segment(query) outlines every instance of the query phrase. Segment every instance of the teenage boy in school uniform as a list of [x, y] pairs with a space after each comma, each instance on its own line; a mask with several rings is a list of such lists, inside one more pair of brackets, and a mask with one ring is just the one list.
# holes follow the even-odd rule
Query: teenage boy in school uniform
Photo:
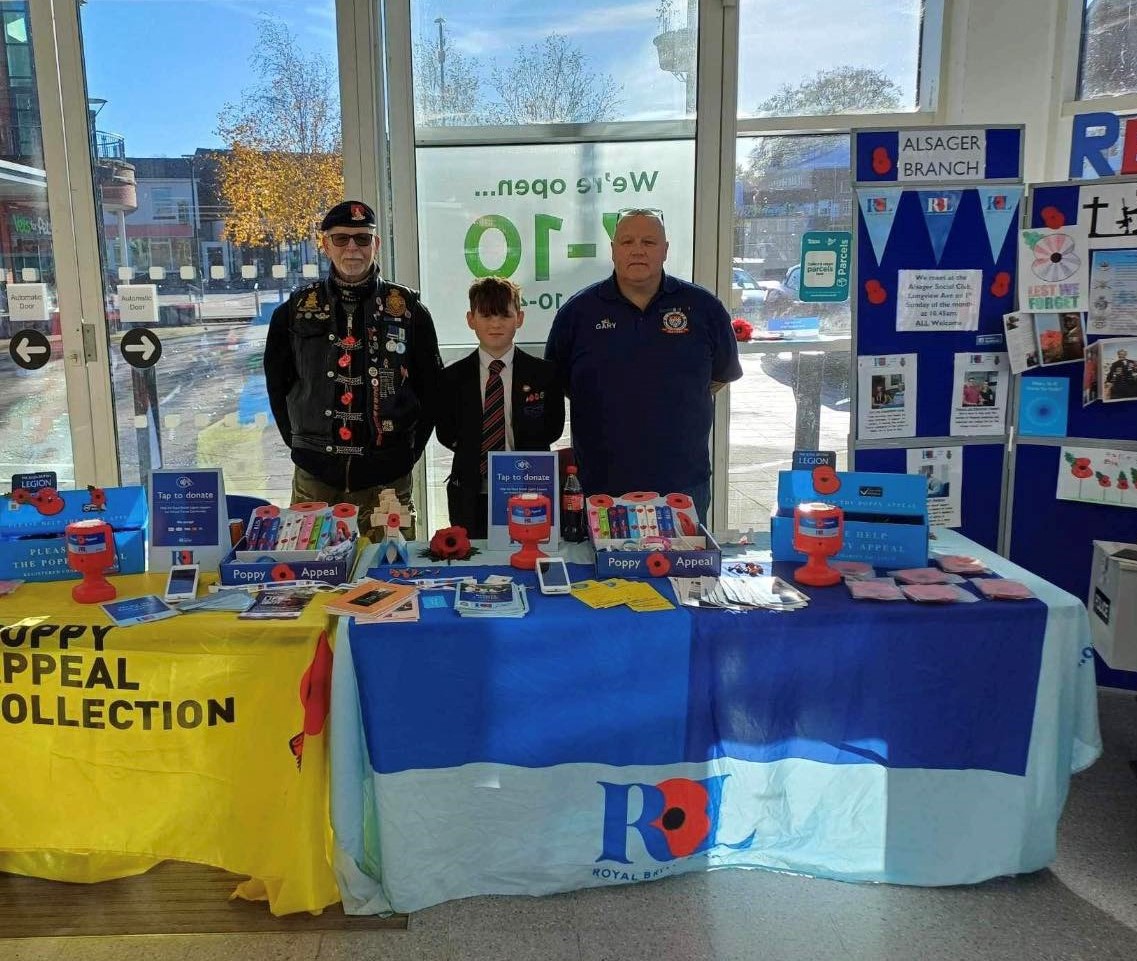
[[436, 430], [439, 441], [454, 453], [447, 491], [451, 524], [464, 527], [473, 539], [487, 536], [487, 453], [492, 450], [547, 450], [562, 434], [565, 415], [563, 393], [555, 386], [553, 365], [514, 346], [514, 336], [524, 322], [519, 286], [504, 278], [486, 277], [474, 281], [469, 288], [468, 326], [476, 335], [480, 347], [443, 371], [443, 400], [439, 407]]

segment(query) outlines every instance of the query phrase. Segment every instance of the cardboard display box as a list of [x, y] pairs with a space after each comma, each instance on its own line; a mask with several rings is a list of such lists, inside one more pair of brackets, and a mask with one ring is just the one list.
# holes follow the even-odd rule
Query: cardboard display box
[[220, 564], [220, 581], [222, 585], [230, 586], [299, 579], [321, 581], [334, 585], [347, 582], [354, 559], [338, 561], [322, 561], [316, 559], [317, 551], [248, 551], [246, 542], [243, 538], [225, 557]]
[[804, 563], [807, 556], [793, 549], [793, 510], [798, 504], [819, 501], [840, 507], [844, 512], [844, 544], [834, 559], [866, 562], [877, 568], [887, 569], [926, 566], [928, 558], [927, 483], [920, 475], [856, 472], [836, 472], [824, 466], [811, 471], [783, 471], [779, 473], [777, 508], [771, 519], [771, 547], [774, 560]]
[[597, 577], [602, 578], [618, 577], [630, 578], [718, 576], [721, 569], [721, 549], [706, 529], [700, 525], [701, 535], [689, 536], [685, 540], [702, 549], [634, 550], [619, 549], [627, 541], [594, 539]]
[[[24, 579], [29, 582], [77, 579], [81, 576], [68, 566], [65, 533], [66, 524], [81, 520], [97, 518], [110, 524], [114, 531], [117, 563], [108, 574], [139, 573], [145, 571], [145, 555], [147, 510], [144, 488], [139, 486], [102, 489], [102, 497], [85, 490], [58, 491], [54, 496], [62, 500], [62, 507], [55, 513], [44, 513], [35, 499], [22, 503], [7, 494], [0, 501], [0, 579]], [[60, 506], [56, 502], [49, 509]]]
[[1108, 666], [1114, 670], [1137, 671], [1137, 544], [1101, 541], [1095, 540], [1091, 579], [1087, 604], [1094, 647]]

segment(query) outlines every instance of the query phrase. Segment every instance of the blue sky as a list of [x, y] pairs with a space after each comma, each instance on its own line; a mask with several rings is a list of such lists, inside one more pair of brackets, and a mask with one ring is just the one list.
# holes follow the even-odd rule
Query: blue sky
[[[109, 101], [98, 117], [98, 129], [123, 134], [131, 156], [176, 156], [219, 143], [214, 133], [218, 111], [254, 82], [248, 61], [255, 44], [257, 17], [264, 12], [286, 21], [305, 50], [336, 58], [334, 0], [91, 0], [81, 8], [89, 95]], [[683, 115], [684, 83], [660, 69], [652, 39], [658, 32], [658, 0], [576, 0], [569, 6], [558, 0], [496, 0], [491, 4], [469, 0], [412, 0], [412, 30], [434, 36], [437, 16], [445, 18], [445, 29], [458, 48], [482, 63], [483, 73], [554, 31], [565, 35], [585, 53], [594, 69], [609, 73], [621, 88], [619, 119], [662, 119]], [[740, 106], [745, 113], [784, 82], [795, 83], [823, 69], [848, 63], [884, 69], [910, 98], [915, 83], [919, 0], [740, 0]], [[676, 22], [685, 22], [687, 0], [676, 0]]]

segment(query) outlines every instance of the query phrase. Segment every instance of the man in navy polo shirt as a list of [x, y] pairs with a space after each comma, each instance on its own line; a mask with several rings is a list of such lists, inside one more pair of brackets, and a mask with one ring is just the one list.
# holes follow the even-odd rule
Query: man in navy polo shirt
[[611, 244], [614, 275], [577, 293], [556, 313], [544, 356], [553, 363], [570, 402], [573, 446], [584, 492], [618, 495], [631, 491], [683, 492], [692, 497], [701, 519], [706, 520], [710, 497], [709, 442], [714, 410], [713, 393], [742, 374], [729, 315], [717, 298], [705, 289], [663, 273], [668, 247], [662, 215], [658, 210], [639, 208], [622, 212]]

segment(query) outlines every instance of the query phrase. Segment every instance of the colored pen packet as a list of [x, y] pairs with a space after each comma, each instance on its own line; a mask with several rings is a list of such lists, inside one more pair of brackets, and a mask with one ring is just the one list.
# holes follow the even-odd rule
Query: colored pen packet
[[984, 563], [973, 557], [961, 555], [935, 555], [934, 559], [941, 569], [949, 573], [964, 575], [975, 575], [988, 573], [989, 569]]
[[845, 584], [853, 598], [859, 600], [894, 601], [904, 601], [906, 596], [891, 577], [863, 579], [846, 579]]
[[1002, 578], [980, 578], [970, 582], [987, 598], [995, 600], [1022, 600], [1034, 598], [1033, 592], [1023, 583], [1015, 580]]
[[901, 586], [901, 590], [909, 600], [922, 603], [978, 603], [979, 598], [954, 584], [933, 584], [906, 584]]

